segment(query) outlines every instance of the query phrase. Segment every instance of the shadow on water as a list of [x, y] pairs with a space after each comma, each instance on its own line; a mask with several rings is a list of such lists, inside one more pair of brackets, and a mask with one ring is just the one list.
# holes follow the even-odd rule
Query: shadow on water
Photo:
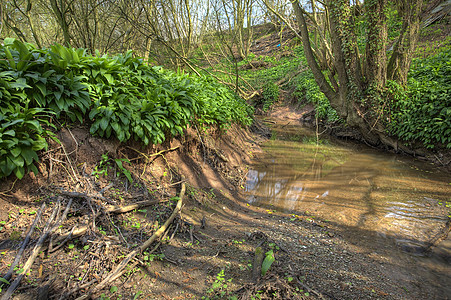
[[[264, 146], [264, 156], [259, 158], [249, 170], [246, 187], [247, 203], [291, 214], [310, 214], [333, 223], [342, 228], [349, 239], [357, 243], [365, 243], [367, 248], [392, 247], [402, 250], [419, 265], [426, 266], [428, 270], [451, 282], [450, 259], [451, 255], [450, 238], [446, 239], [450, 225], [448, 216], [450, 209], [444, 206], [450, 201], [451, 189], [449, 175], [441, 172], [430, 165], [407, 158], [368, 149], [355, 150], [351, 147], [338, 146], [326, 141], [322, 144], [301, 143], [302, 139], [311, 141], [312, 134], [301, 128], [295, 137], [286, 132], [282, 139], [269, 140]], [[366, 232], [371, 238], [362, 238], [362, 231]], [[438, 244], [438, 251], [429, 251]], [[438, 243], [445, 238], [444, 243]]]

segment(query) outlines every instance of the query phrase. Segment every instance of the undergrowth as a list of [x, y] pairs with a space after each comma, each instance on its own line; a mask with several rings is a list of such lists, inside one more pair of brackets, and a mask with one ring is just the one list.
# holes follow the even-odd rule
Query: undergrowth
[[409, 74], [407, 89], [402, 87], [393, 82], [388, 82], [388, 96], [391, 100], [391, 106], [392, 110], [388, 125], [389, 132], [406, 142], [413, 141], [419, 141], [427, 148], [433, 149], [438, 145], [451, 149], [451, 48], [436, 55], [423, 59], [414, 59]]
[[32, 45], [8, 38], [0, 48], [0, 96], [2, 100], [0, 104], [0, 179], [13, 173], [21, 179], [27, 171], [38, 172], [34, 164], [38, 159], [37, 152], [47, 147], [46, 137], [52, 136], [51, 130], [55, 123], [79, 122], [89, 124], [91, 134], [109, 138], [113, 137], [124, 143], [131, 138], [144, 144], [158, 144], [177, 135], [182, 135], [185, 128], [190, 125], [206, 129], [212, 125], [226, 130], [233, 122], [245, 125], [250, 125], [253, 111], [249, 106], [226, 87], [206, 76], [198, 77], [180, 72], [174, 72], [158, 67], [147, 66], [141, 58], [136, 58], [131, 51], [114, 56], [96, 54], [88, 55], [84, 49], [76, 49], [55, 45], [47, 49], [39, 49]]

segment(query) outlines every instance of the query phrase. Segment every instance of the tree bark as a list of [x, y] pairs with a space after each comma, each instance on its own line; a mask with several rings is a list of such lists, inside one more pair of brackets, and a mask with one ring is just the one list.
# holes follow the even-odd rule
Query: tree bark
[[387, 71], [387, 75], [388, 79], [396, 81], [403, 85], [407, 84], [407, 76], [418, 39], [421, 17], [421, 11], [423, 4], [423, 0], [403, 0], [398, 3], [398, 8], [403, 18], [403, 23], [400, 36], [398, 38], [393, 48], [393, 53], [388, 64]]
[[54, 14], [63, 33], [64, 42], [63, 42], [65, 46], [69, 47], [70, 45], [71, 38], [70, 37], [69, 30], [69, 26], [66, 17], [67, 8], [62, 4], [65, 4], [64, 1], [60, 1], [60, 7], [58, 4], [57, 0], [50, 0], [50, 3]]
[[[299, 0], [295, 0], [291, 2], [300, 30], [305, 56], [317, 84], [339, 116], [345, 120], [348, 126], [358, 129], [366, 141], [373, 145], [384, 144], [396, 147], [397, 142], [388, 137], [378, 112], [383, 89], [388, 78], [404, 85], [407, 80], [407, 75], [418, 36], [420, 20], [420, 14], [423, 0], [416, 0], [412, 1], [404, 0], [397, 6], [404, 17], [404, 24], [390, 60], [387, 66], [387, 42], [388, 38], [386, 10], [388, 4], [388, 0], [369, 0], [364, 2], [367, 35], [364, 54], [360, 54], [357, 36], [356, 19], [356, 12], [361, 11], [352, 6], [348, 0], [325, 0], [323, 15], [325, 23], [323, 28], [327, 29], [320, 36], [315, 53], [311, 40], [305, 16], [309, 14], [300, 5]], [[326, 80], [324, 69], [320, 67], [318, 60], [327, 60], [329, 81]], [[319, 29], [316, 16], [309, 16], [315, 29]], [[323, 57], [318, 57], [319, 53], [327, 53], [331, 52], [330, 62]], [[331, 47], [329, 51], [326, 46], [330, 40]]]

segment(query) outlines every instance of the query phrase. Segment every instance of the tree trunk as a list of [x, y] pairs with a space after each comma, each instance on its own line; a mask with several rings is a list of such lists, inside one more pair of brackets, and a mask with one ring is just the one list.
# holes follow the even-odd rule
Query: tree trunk
[[[310, 68], [319, 87], [339, 116], [345, 120], [348, 126], [358, 129], [365, 141], [373, 145], [383, 144], [396, 147], [397, 142], [388, 137], [378, 114], [382, 91], [388, 78], [405, 85], [407, 76], [418, 35], [422, 0], [409, 1], [403, 0], [398, 9], [404, 14], [404, 25], [390, 61], [387, 67], [387, 21], [386, 14], [388, 0], [372, 0], [364, 2], [367, 25], [367, 39], [363, 56], [359, 51], [357, 40], [355, 16], [355, 8], [346, 0], [325, 0], [324, 15], [327, 23], [323, 28], [330, 28], [327, 32], [320, 35], [322, 39], [321, 43], [322, 49], [317, 45], [315, 52], [312, 46], [305, 16], [307, 12], [300, 7], [299, 0], [294, 0], [292, 4], [302, 37], [304, 52]], [[330, 81], [327, 81], [323, 71], [318, 63], [318, 58], [315, 53], [329, 53], [333, 56], [328, 64]], [[315, 16], [310, 17], [318, 30], [317, 20]], [[327, 47], [329, 41], [326, 37], [330, 38], [331, 48]]]
[[407, 76], [419, 35], [419, 30], [421, 18], [420, 14], [423, 4], [423, 0], [404, 0], [399, 2], [399, 11], [403, 17], [403, 23], [400, 36], [398, 38], [393, 48], [393, 52], [387, 68], [388, 79], [396, 81], [404, 85], [407, 83]]
[[57, 0], [50, 0], [50, 3], [54, 14], [63, 33], [64, 42], [63, 42], [65, 46], [69, 47], [70, 45], [70, 40], [71, 40], [69, 32], [69, 26], [67, 22], [66, 15], [67, 9], [64, 4], [64, 0], [60, 2], [61, 6], [59, 6]]

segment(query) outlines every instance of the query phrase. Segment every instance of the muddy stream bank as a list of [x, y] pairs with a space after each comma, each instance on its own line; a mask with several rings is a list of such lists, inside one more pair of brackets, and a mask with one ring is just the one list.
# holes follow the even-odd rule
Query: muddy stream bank
[[[331, 140], [326, 137], [317, 136], [315, 131], [306, 128], [293, 120], [267, 117], [261, 120], [272, 129], [272, 138], [262, 145], [263, 153], [250, 166], [245, 187], [247, 203], [271, 211], [282, 212], [289, 215], [294, 219], [301, 215], [309, 215], [311, 223], [324, 222], [340, 229], [344, 239], [365, 252], [379, 253], [381, 261], [374, 263], [383, 265], [383, 260], [397, 262], [385, 270], [385, 274], [394, 281], [405, 279], [413, 284], [418, 273], [425, 282], [416, 284], [419, 288], [422, 284], [435, 286], [436, 291], [428, 296], [434, 299], [448, 299], [451, 295], [451, 239], [448, 235], [450, 228], [451, 194], [451, 175], [431, 164], [420, 161], [413, 158], [379, 151], [360, 145]], [[410, 294], [416, 299], [419, 295]]]
[[[12, 297], [17, 300], [48, 299], [225, 299], [449, 299], [450, 285], [449, 238], [445, 239], [447, 207], [450, 193], [449, 177], [433, 168], [402, 157], [323, 141], [316, 147], [315, 136], [299, 127], [299, 113], [280, 108], [273, 111], [273, 138], [268, 140], [236, 126], [223, 133], [216, 132], [202, 133], [190, 128], [184, 136], [157, 147], [142, 148], [134, 144], [123, 145], [91, 136], [85, 127], [62, 129], [57, 135], [64, 145], [55, 144], [42, 156], [37, 177], [30, 174], [20, 181], [9, 178], [0, 183], [0, 273], [5, 274], [10, 268], [41, 205], [47, 206], [11, 278], [16, 278], [40, 237], [43, 227], [58, 203], [72, 206], [66, 220], [52, 235], [54, 246], [47, 242]], [[171, 216], [181, 191], [181, 185], [187, 185], [182, 207], [163, 237], [128, 264], [123, 274], [101, 290], [91, 290], [123, 261], [126, 255], [144, 243]], [[265, 276], [254, 276], [256, 250], [260, 246], [264, 254], [273, 250], [275, 260]], [[123, 164], [133, 177], [131, 183], [118, 171], [115, 160], [128, 158], [131, 162]], [[137, 209], [112, 212], [111, 206], [122, 208], [143, 203], [150, 203]], [[57, 241], [79, 227], [85, 229], [81, 234]]]

